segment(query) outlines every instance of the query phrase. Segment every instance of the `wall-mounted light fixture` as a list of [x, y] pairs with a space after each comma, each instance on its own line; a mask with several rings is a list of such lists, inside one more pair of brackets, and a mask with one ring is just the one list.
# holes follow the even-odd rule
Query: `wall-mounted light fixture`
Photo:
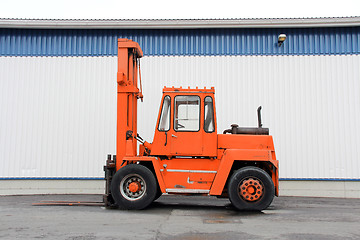
[[280, 34], [278, 37], [278, 46], [280, 47], [286, 39], [286, 34]]

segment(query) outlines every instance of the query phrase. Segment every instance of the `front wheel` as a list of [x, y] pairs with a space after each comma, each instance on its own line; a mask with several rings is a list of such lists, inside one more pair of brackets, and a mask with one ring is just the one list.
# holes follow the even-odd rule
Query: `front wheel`
[[135, 164], [130, 164], [118, 170], [114, 176], [111, 185], [111, 191], [117, 205], [122, 209], [126, 209], [130, 210], [137, 209], [144, 209], [154, 201], [156, 195], [157, 189], [157, 185], [156, 180], [152, 172], [147, 168], [141, 165]]
[[263, 170], [259, 168], [255, 167], [245, 167], [236, 171], [231, 177], [229, 182], [228, 187], [229, 198], [231, 202], [237, 209], [242, 210], [253, 210], [260, 211], [266, 209], [271, 203], [274, 197], [275, 191], [274, 185], [272, 180], [270, 176]]

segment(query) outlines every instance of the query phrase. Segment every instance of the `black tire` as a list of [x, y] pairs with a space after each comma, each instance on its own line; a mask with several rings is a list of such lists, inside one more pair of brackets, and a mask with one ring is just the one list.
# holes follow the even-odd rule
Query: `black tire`
[[152, 172], [147, 168], [141, 165], [135, 164], [130, 164], [118, 170], [114, 176], [111, 185], [111, 189], [112, 195], [116, 203], [120, 209], [125, 209], [132, 210], [143, 209], [150, 205], [154, 201], [157, 191], [157, 183], [155, 178]]
[[162, 193], [160, 188], [158, 185], [157, 190], [157, 191], [154, 201], [161, 197], [163, 193]]
[[229, 198], [234, 207], [240, 210], [253, 211], [260, 211], [266, 209], [270, 205], [274, 198], [275, 190], [273, 182], [271, 178], [268, 173], [261, 169], [256, 167], [245, 167], [238, 170], [232, 175], [228, 184], [228, 188]]

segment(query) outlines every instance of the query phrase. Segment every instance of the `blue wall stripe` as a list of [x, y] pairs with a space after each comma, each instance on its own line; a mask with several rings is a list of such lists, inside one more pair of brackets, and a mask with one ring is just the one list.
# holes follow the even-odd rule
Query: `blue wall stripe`
[[278, 180], [283, 181], [360, 181], [360, 179], [351, 179], [335, 178], [281, 178]]
[[[128, 38], [138, 42], [146, 55], [295, 55], [360, 54], [360, 27], [340, 27], [338, 28], [304, 28], [282, 29], [202, 29], [142, 30], [71, 30], [7, 29], [0, 29], [0, 56], [115, 56], [117, 38]], [[277, 36], [282, 32], [288, 36], [285, 42], [281, 47], [277, 47]]]
[[8, 178], [0, 178], [0, 180], [105, 180], [104, 178], [96, 177], [33, 177], [35, 178], [29, 177], [10, 177]]
[[[33, 177], [35, 178], [27, 177], [1, 177], [0, 180], [104, 180], [104, 178], [100, 177]], [[333, 178], [281, 178], [278, 180], [283, 181], [360, 181], [360, 179], [351, 179]]]

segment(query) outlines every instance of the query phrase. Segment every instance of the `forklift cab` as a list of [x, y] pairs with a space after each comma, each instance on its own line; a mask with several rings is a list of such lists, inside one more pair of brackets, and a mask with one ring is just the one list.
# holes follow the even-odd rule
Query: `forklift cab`
[[214, 97], [214, 88], [208, 89], [194, 89], [172, 88], [164, 88], [162, 100], [157, 122], [154, 139], [152, 146], [151, 155], [180, 156], [201, 156], [216, 157], [217, 140], [216, 121]]

